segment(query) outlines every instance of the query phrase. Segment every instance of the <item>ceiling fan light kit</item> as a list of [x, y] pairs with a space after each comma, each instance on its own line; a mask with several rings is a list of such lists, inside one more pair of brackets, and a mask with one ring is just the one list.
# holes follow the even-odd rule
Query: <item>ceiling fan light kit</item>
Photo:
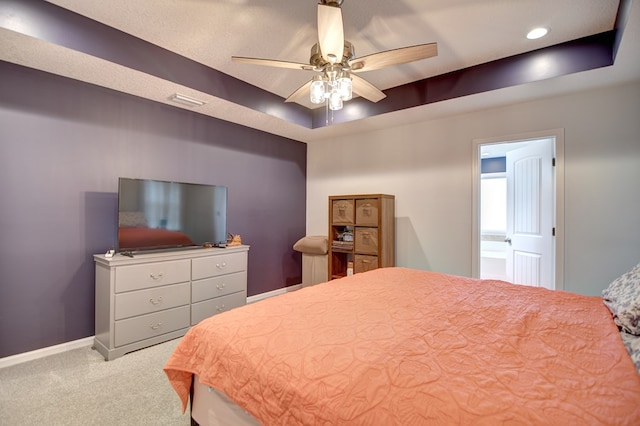
[[377, 102], [387, 97], [382, 91], [355, 73], [370, 71], [390, 66], [412, 62], [437, 56], [437, 44], [433, 43], [417, 45], [380, 52], [357, 58], [352, 44], [344, 39], [344, 31], [341, 8], [343, 0], [320, 0], [317, 10], [318, 42], [312, 46], [309, 64], [256, 58], [232, 57], [233, 61], [276, 67], [316, 71], [316, 75], [287, 98], [284, 102], [295, 102], [307, 96], [313, 104], [326, 103], [330, 111], [340, 110], [343, 106], [343, 102], [351, 99], [354, 93], [372, 102]]
[[321, 75], [315, 75], [311, 81], [310, 90], [310, 101], [314, 104], [321, 104], [327, 101], [330, 110], [340, 110], [343, 106], [343, 102], [352, 99], [352, 81], [348, 72], [340, 70], [339, 72], [332, 72], [326, 73], [326, 77]]

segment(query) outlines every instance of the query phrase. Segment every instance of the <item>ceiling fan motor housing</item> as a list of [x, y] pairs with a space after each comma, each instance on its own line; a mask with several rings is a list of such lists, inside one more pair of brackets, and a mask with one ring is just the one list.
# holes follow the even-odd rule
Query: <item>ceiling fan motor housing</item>
[[[318, 42], [312, 46], [309, 61], [310, 65], [314, 66], [317, 71], [321, 71], [323, 69], [327, 66], [332, 64], [323, 58], [322, 53]], [[341, 64], [343, 68], [349, 68], [348, 62], [355, 58], [355, 50], [352, 44], [345, 40], [344, 45], [343, 55], [340, 61], [337, 61], [336, 64]]]

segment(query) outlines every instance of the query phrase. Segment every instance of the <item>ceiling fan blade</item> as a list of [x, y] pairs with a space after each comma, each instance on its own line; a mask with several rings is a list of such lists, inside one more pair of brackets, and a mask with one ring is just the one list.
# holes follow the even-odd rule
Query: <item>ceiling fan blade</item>
[[310, 94], [310, 88], [312, 81], [312, 80], [306, 83], [300, 87], [288, 97], [285, 101], [286, 102], [295, 102], [305, 97], [308, 99]]
[[437, 56], [437, 43], [429, 43], [390, 50], [369, 55], [354, 59], [348, 62], [353, 72], [361, 72], [375, 70], [394, 65], [402, 64]]
[[351, 74], [352, 82], [352, 88], [353, 92], [366, 99], [374, 103], [383, 99], [387, 96], [372, 84], [366, 80], [354, 74]]
[[343, 23], [341, 10], [338, 6], [333, 6], [318, 4], [318, 12], [317, 16], [318, 26], [318, 39], [321, 52], [324, 59], [335, 64], [341, 62], [344, 52], [344, 40]]
[[313, 70], [313, 65], [300, 63], [284, 61], [257, 58], [241, 57], [232, 56], [232, 61], [237, 62], [259, 65], [274, 67], [294, 69]]

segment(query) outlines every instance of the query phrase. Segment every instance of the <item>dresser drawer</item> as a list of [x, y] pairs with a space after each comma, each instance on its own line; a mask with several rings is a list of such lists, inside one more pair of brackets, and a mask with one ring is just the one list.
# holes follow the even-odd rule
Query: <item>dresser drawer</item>
[[131, 318], [121, 320], [115, 322], [114, 337], [115, 347], [121, 346], [174, 331], [184, 328], [189, 327], [190, 313], [189, 305], [180, 307]]
[[189, 282], [177, 284], [130, 292], [115, 294], [115, 320], [117, 320], [167, 309], [190, 304], [190, 293]]
[[375, 269], [379, 268], [379, 260], [377, 256], [361, 255], [354, 255], [354, 273], [359, 273], [364, 272]]
[[246, 292], [240, 292], [196, 303], [191, 305], [191, 325], [195, 325], [201, 321], [211, 316], [246, 304]]
[[354, 224], [354, 207], [353, 200], [349, 199], [344, 200], [332, 200], [332, 224], [341, 224], [350, 225]]
[[355, 228], [355, 251], [359, 253], [376, 254], [378, 253], [378, 228]]
[[247, 265], [247, 252], [238, 252], [207, 257], [197, 258], [192, 260], [192, 279], [196, 280], [228, 274], [237, 272], [246, 271]]
[[374, 226], [378, 227], [379, 200], [377, 199], [356, 199], [356, 225], [363, 226], [361, 225]]
[[192, 283], [191, 302], [193, 303], [245, 290], [246, 282], [247, 279], [246, 272], [241, 272], [210, 278], [195, 281]]
[[139, 265], [123, 266], [115, 268], [115, 291], [116, 293], [166, 285], [190, 281], [190, 266], [191, 262], [188, 258], [184, 260], [170, 261], [166, 262], [148, 263]]

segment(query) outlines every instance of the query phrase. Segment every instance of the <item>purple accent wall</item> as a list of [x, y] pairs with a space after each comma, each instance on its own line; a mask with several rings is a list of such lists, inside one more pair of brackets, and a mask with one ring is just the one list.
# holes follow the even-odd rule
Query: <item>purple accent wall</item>
[[614, 46], [614, 59], [617, 54], [617, 52], [623, 36], [629, 16], [631, 7], [633, 0], [620, 0], [618, 7], [614, 29], [616, 32]]
[[[354, 99], [346, 103], [343, 109], [334, 113], [333, 122], [339, 123], [447, 100], [465, 96], [538, 81], [578, 72], [609, 66], [613, 64], [616, 31], [607, 32], [530, 52], [501, 59], [385, 90], [387, 97], [378, 103], [372, 103], [361, 98]], [[326, 118], [324, 108], [313, 109], [313, 128], [325, 126]]]
[[92, 254], [104, 252], [115, 244], [118, 176], [225, 185], [229, 187], [228, 231], [240, 234], [251, 247], [249, 254], [248, 295], [254, 295], [301, 282], [301, 256], [291, 248], [305, 232], [306, 208], [306, 144], [212, 118], [189, 111], [0, 61], [0, 237], [0, 358], [94, 335], [94, 269]]

